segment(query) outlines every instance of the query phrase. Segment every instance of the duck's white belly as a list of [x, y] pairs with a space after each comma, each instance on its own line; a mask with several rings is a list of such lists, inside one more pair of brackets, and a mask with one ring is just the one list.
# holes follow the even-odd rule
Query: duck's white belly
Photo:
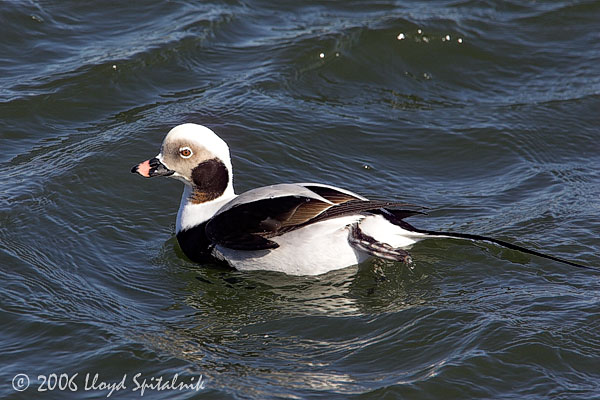
[[270, 250], [249, 251], [233, 250], [217, 245], [212, 254], [217, 258], [225, 260], [233, 267], [239, 270], [267, 270], [278, 271], [293, 275], [316, 275], [358, 264], [370, 257], [366, 254], [355, 249], [349, 244], [348, 237], [350, 232], [348, 226], [362, 219], [361, 214], [347, 217], [321, 221], [270, 239], [279, 244], [278, 248]]

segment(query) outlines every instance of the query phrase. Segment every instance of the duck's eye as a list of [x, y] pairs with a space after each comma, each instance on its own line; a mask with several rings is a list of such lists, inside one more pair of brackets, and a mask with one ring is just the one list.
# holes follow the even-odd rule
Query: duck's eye
[[182, 147], [179, 149], [179, 153], [182, 158], [190, 158], [193, 154], [192, 150], [189, 147], [185, 146], [187, 147]]

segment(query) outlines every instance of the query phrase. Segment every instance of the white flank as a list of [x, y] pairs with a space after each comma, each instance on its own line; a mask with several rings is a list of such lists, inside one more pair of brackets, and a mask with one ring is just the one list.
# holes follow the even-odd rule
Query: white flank
[[213, 253], [217, 258], [225, 260], [233, 267], [239, 270], [265, 270], [278, 271], [293, 275], [316, 275], [358, 264], [369, 258], [370, 256], [353, 248], [349, 243], [348, 239], [349, 231], [348, 226], [364, 218], [361, 214], [318, 222], [271, 239], [281, 246], [273, 250], [250, 251], [232, 250], [218, 245]]
[[426, 234], [409, 231], [391, 223], [382, 216], [380, 215], [373, 215], [367, 217], [362, 220], [359, 226], [362, 232], [367, 235], [372, 237], [380, 243], [385, 243], [395, 248], [407, 248], [427, 236]]

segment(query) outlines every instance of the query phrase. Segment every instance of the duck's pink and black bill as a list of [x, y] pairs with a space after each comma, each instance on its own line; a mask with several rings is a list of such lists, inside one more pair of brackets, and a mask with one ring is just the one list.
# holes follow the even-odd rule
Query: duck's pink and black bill
[[166, 167], [164, 164], [162, 164], [158, 158], [152, 158], [152, 159], [144, 161], [139, 164], [134, 166], [131, 170], [132, 173], [137, 173], [144, 177], [148, 178], [158, 176], [171, 176], [174, 172]]

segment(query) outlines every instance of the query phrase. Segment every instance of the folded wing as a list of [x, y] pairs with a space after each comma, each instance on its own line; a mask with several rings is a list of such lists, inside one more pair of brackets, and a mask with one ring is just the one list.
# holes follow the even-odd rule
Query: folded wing
[[276, 185], [260, 188], [246, 192], [220, 210], [206, 225], [206, 235], [213, 244], [239, 250], [260, 250], [277, 248], [279, 244], [269, 239], [322, 220], [351, 215], [369, 213], [385, 213], [393, 216], [399, 220], [408, 216], [422, 213], [413, 209], [396, 210], [405, 207], [416, 208], [410, 204], [381, 201], [372, 201], [348, 191], [325, 185], [308, 184], [292, 184]]

